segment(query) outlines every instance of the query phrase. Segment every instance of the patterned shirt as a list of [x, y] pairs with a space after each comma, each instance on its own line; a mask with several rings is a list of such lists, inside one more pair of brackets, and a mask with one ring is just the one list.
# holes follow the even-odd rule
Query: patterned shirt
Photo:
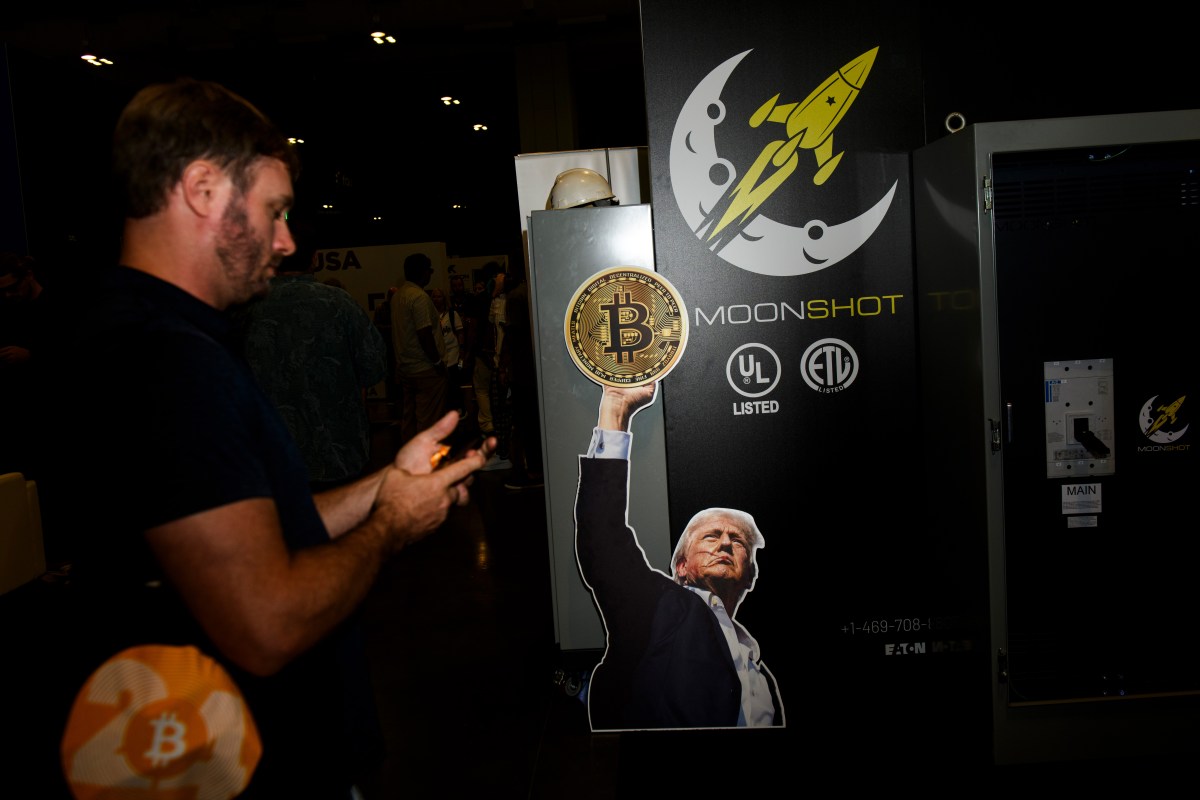
[[346, 291], [318, 282], [311, 274], [277, 276], [267, 297], [247, 308], [244, 352], [263, 389], [279, 411], [304, 456], [313, 482], [341, 481], [359, 475], [368, 462], [370, 429], [362, 391], [382, 381], [387, 370], [385, 342], [369, 316]]

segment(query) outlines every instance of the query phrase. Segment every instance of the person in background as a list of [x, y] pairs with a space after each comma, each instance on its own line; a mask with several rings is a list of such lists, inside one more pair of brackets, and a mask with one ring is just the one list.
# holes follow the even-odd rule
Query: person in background
[[456, 273], [452, 273], [449, 278], [450, 288], [450, 294], [448, 298], [449, 304], [460, 317], [465, 317], [470, 296], [466, 289], [466, 282], [463, 275]]
[[498, 360], [498, 370], [501, 386], [507, 388], [512, 421], [509, 452], [513, 472], [505, 483], [505, 488], [515, 490], [538, 488], [544, 486], [540, 422], [538, 405], [536, 359], [534, 348], [528, 283], [522, 270], [508, 273], [512, 286], [508, 288], [505, 313], [506, 327]]
[[483, 469], [488, 471], [511, 468], [510, 449], [512, 430], [511, 407], [509, 395], [510, 387], [502, 382], [499, 367], [499, 361], [507, 326], [506, 316], [508, 275], [502, 269], [495, 273], [489, 285], [488, 329], [492, 336], [492, 347], [489, 362], [490, 367], [487, 391], [492, 424], [492, 431], [498, 441], [496, 456]]
[[459, 381], [460, 395], [459, 405], [463, 410], [464, 418], [478, 424], [478, 408], [473, 386], [474, 359], [471, 349], [471, 344], [475, 339], [474, 329], [475, 321], [471, 315], [472, 294], [467, 289], [468, 283], [464, 275], [453, 272], [450, 276], [450, 293], [447, 299], [449, 304], [463, 324], [463, 334], [460, 340], [460, 357], [459, 361], [461, 365]]
[[35, 439], [40, 433], [32, 426], [18, 422], [28, 418], [31, 405], [37, 401], [33, 394], [40, 364], [38, 352], [50, 321], [48, 317], [48, 295], [38, 279], [33, 258], [12, 252], [1, 252], [0, 257], [0, 418], [10, 422], [0, 440], [0, 473], [20, 472], [28, 479], [36, 479], [39, 455]]
[[267, 295], [244, 306], [242, 325], [243, 351], [262, 388], [275, 405], [305, 458], [313, 491], [336, 487], [361, 476], [368, 463], [370, 454], [370, 424], [366, 407], [366, 392], [384, 379], [388, 369], [384, 339], [364, 309], [344, 290], [314, 279], [315, 258], [292, 256], [284, 259]]
[[391, 321], [391, 301], [397, 290], [395, 286], [389, 286], [383, 299], [376, 305], [372, 317], [373, 323], [383, 338], [386, 352], [385, 359], [387, 366], [384, 382], [384, 395], [389, 411], [389, 418], [397, 418], [400, 414], [400, 385], [397, 379], [395, 363], [395, 352]]
[[407, 442], [421, 430], [428, 427], [444, 413], [447, 387], [443, 340], [440, 334], [439, 315], [424, 287], [428, 285], [433, 273], [432, 261], [424, 253], [412, 253], [405, 259], [402, 280], [391, 300], [391, 318], [397, 377], [400, 387], [402, 407], [401, 422], [401, 440]]
[[435, 287], [427, 291], [439, 314], [439, 325], [445, 348], [444, 361], [446, 365], [447, 395], [446, 410], [457, 410], [460, 416], [465, 413], [463, 401], [463, 378], [462, 347], [465, 335], [462, 317], [448, 302], [442, 290]]
[[39, 336], [40, 324], [39, 313], [43, 307], [40, 302], [44, 289], [36, 274], [32, 257], [24, 256], [11, 252], [0, 252], [0, 368], [28, 363], [31, 358], [30, 342]]
[[[41, 507], [45, 506], [48, 489], [40, 480], [46, 460], [53, 456], [44, 445], [44, 424], [62, 424], [55, 420], [38, 423], [39, 407], [46, 401], [37, 393], [44, 368], [43, 346], [52, 324], [52, 291], [45, 289], [38, 277], [39, 267], [32, 257], [11, 252], [0, 252], [0, 419], [7, 421], [0, 435], [0, 474], [19, 473], [28, 481], [32, 481]], [[41, 509], [41, 515], [47, 524], [41, 524], [43, 555], [54, 571], [68, 569], [73, 556], [73, 542], [78, 533], [75, 529], [53, 524], [53, 509]]]
[[[471, 369], [471, 379], [477, 412], [476, 420], [480, 433], [487, 436], [494, 435], [495, 431], [490, 398], [492, 378], [495, 368], [496, 345], [494, 328], [489, 319], [492, 298], [487, 290], [472, 293], [468, 306], [466, 348]], [[494, 287], [495, 276], [503, 270], [497, 261], [489, 261], [482, 269], [483, 276]]]

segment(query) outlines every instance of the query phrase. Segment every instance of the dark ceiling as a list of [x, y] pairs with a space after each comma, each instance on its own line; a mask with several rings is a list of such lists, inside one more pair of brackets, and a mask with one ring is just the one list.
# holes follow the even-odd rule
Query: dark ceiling
[[[304, 139], [296, 214], [329, 247], [417, 241], [446, 241], [451, 255], [521, 253], [513, 157], [523, 151], [519, 118], [519, 62], [556, 48], [573, 98], [570, 139], [560, 149], [646, 144], [638, 0], [572, 2], [451, 0], [442, 4], [313, 0], [266, 5], [185, 3], [167, 9], [155, 3], [56, 4], [54, 16], [42, 16], [34, 3], [4, 13], [0, 41], [6, 42], [30, 249], [62, 260], [105, 257], [112, 251], [116, 226], [104, 209], [108, 140], [118, 112], [138, 88], [182, 75], [220, 81], [255, 103], [289, 135]], [[112, 67], [91, 67], [78, 58], [86, 50], [115, 61]], [[376, 45], [367, 34], [380, 29], [397, 37], [397, 44]], [[446, 107], [438, 99], [445, 93], [460, 99], [462, 105]]]
[[[520, 253], [513, 156], [527, 150], [519, 110], [530, 83], [557, 77], [570, 89], [570, 129], [551, 138], [558, 150], [647, 144], [638, 0], [446, 0], [420, 3], [373, 0], [294, 0], [270, 4], [113, 2], [96, 4], [69, 2], [9, 4], [0, 18], [0, 40], [6, 44], [30, 252], [65, 261], [107, 256], [115, 226], [104, 205], [108, 139], [119, 108], [144, 84], [181, 75], [218, 80], [252, 100], [291, 134], [305, 139], [297, 216], [313, 220], [325, 247], [436, 239], [458, 255]], [[1099, 12], [1046, 15], [1044, 3], [1016, 0], [1001, 5], [970, 7], [945, 0], [913, 3], [921, 18], [927, 140], [946, 135], [942, 119], [952, 110], [973, 122], [1200, 107], [1189, 28], [1162, 16]], [[116, 61], [114, 68], [89, 67], [77, 58], [85, 47]], [[377, 46], [366, 35], [375, 28], [396, 35], [397, 45]], [[462, 106], [446, 109], [437, 99], [443, 92], [462, 98]], [[476, 121], [489, 127], [484, 135], [470, 131]], [[559, 58], [539, 61], [549, 47]]]

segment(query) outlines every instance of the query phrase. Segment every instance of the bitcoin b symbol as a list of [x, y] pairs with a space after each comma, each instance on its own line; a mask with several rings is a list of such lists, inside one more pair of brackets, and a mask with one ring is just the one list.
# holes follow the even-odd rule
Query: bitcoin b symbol
[[634, 353], [648, 347], [653, 338], [653, 332], [645, 323], [649, 313], [645, 304], [632, 302], [630, 292], [619, 293], [614, 293], [612, 303], [601, 305], [600, 310], [607, 314], [610, 344], [602, 349], [604, 353], [615, 355], [617, 364], [633, 362]]
[[143, 754], [150, 762], [152, 767], [159, 767], [167, 764], [183, 755], [186, 750], [185, 738], [187, 729], [185, 725], [179, 721], [174, 713], [168, 714], [164, 711], [158, 718], [150, 720], [149, 724], [153, 727], [154, 731], [151, 747]]
[[218, 720], [205, 718], [205, 711], [187, 699], [174, 697], [163, 697], [129, 709], [130, 714], [122, 736], [123, 740], [120, 750], [135, 773], [160, 780], [178, 776], [194, 768], [209, 757], [205, 744], [209, 738], [210, 724]]

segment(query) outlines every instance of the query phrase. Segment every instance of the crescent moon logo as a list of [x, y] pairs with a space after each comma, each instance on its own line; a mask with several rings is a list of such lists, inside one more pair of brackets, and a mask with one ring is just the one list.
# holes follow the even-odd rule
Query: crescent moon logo
[[741, 269], [765, 275], [796, 276], [828, 268], [852, 254], [870, 238], [888, 212], [897, 187], [897, 182], [870, 208], [855, 218], [833, 225], [817, 219], [797, 227], [775, 221], [758, 212], [758, 207], [791, 176], [798, 164], [801, 150], [812, 150], [819, 168], [812, 182], [820, 187], [835, 171], [843, 153], [833, 154], [833, 131], [862, 88], [877, 54], [877, 47], [846, 64], [818, 86], [802, 103], [779, 103], [780, 94], [767, 101], [749, 120], [751, 128], [774, 122], [781, 125], [787, 138], [770, 142], [739, 181], [737, 167], [717, 152], [715, 130], [726, 118], [726, 107], [719, 97], [733, 72], [751, 50], [747, 50], [721, 63], [696, 85], [681, 109], [672, 136], [669, 162], [673, 193], [685, 221], [701, 241], [718, 256]]
[[1186, 395], [1171, 401], [1169, 395], [1166, 402], [1158, 403], [1159, 396], [1155, 395], [1144, 403], [1139, 414], [1139, 424], [1144, 435], [1152, 441], [1162, 444], [1172, 443], [1183, 437], [1186, 433], [1190, 425], [1184, 417], [1186, 411], [1183, 407]]

